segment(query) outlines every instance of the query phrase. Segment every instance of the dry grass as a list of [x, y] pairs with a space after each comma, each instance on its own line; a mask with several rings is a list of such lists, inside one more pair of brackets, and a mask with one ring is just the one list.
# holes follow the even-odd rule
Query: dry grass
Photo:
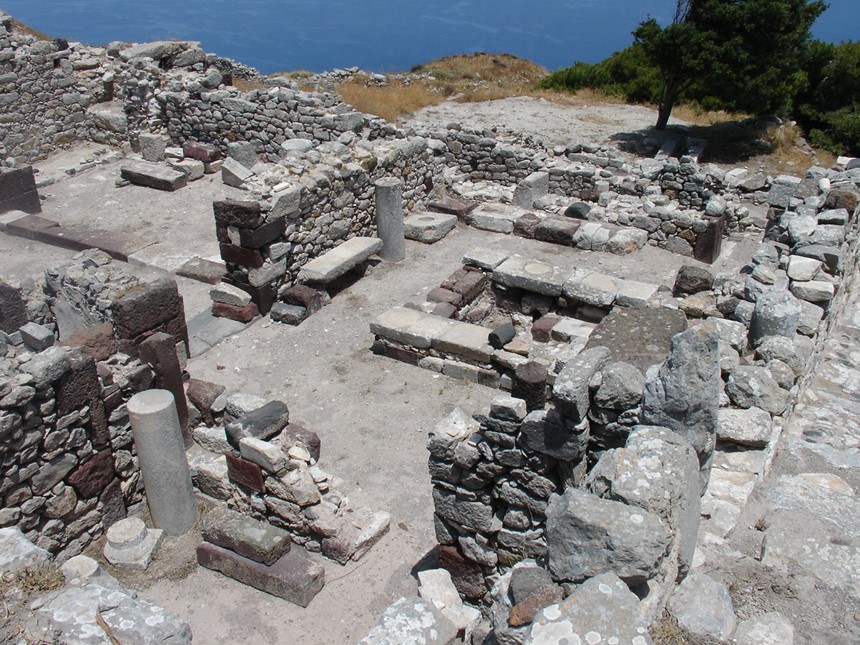
[[527, 60], [508, 54], [479, 54], [445, 57], [411, 69], [414, 74], [428, 74], [429, 76], [406, 82], [396, 75], [390, 76], [387, 84], [383, 85], [367, 82], [366, 78], [358, 76], [340, 86], [339, 91], [343, 100], [361, 111], [377, 115], [390, 120], [428, 106], [435, 105], [448, 98], [463, 102], [475, 102], [507, 98], [531, 93], [537, 83], [546, 73], [545, 69]]
[[665, 614], [664, 617], [652, 624], [649, 631], [655, 645], [720, 645], [720, 640], [706, 636], [699, 636], [688, 631], [679, 625], [676, 619], [668, 614]]
[[351, 105], [360, 111], [378, 116], [392, 122], [401, 116], [415, 111], [423, 107], [438, 104], [446, 99], [445, 95], [433, 89], [423, 82], [415, 82], [408, 84], [400, 82], [393, 82], [383, 86], [367, 85], [365, 78], [357, 77], [339, 87], [339, 92], [343, 101]]
[[232, 77], [232, 86], [236, 88], [241, 92], [247, 92], [258, 89], [262, 89], [266, 87], [264, 83], [256, 79], [247, 79], [236, 77]]

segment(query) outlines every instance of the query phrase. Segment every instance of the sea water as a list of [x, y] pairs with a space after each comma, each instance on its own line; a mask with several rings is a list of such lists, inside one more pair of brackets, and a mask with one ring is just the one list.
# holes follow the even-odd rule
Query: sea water
[[[400, 71], [445, 55], [477, 52], [512, 53], [538, 63], [551, 70], [570, 65], [573, 61], [597, 62], [632, 43], [631, 33], [639, 22], [651, 16], [664, 25], [672, 19], [676, 0], [214, 0], [0, 0], [0, 7], [28, 25], [49, 35], [97, 45], [115, 40], [137, 42], [166, 39], [200, 40], [205, 50], [249, 64], [265, 72], [303, 69], [314, 71], [353, 66], [372, 71]], [[857, 39], [856, 27], [860, 22], [860, 0], [829, 0], [830, 6], [813, 29], [817, 38], [830, 41]]]

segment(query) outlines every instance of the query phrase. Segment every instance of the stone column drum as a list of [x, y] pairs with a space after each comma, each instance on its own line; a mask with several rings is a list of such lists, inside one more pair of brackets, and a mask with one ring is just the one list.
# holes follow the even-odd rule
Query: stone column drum
[[386, 177], [375, 182], [375, 188], [377, 235], [383, 242], [383, 248], [378, 254], [384, 261], [397, 262], [405, 259], [405, 244], [402, 197], [402, 185], [400, 180], [392, 177]]
[[193, 527], [197, 519], [197, 508], [190, 474], [186, 460], [181, 428], [173, 395], [167, 390], [153, 389], [136, 394], [129, 400], [127, 405], [148, 503], [154, 525], [171, 535], [183, 535]]

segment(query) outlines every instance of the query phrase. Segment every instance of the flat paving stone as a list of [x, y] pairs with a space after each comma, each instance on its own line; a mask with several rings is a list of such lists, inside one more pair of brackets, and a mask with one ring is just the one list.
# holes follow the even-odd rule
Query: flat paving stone
[[428, 212], [420, 212], [408, 216], [403, 220], [405, 238], [429, 244], [442, 240], [457, 224], [457, 215]]
[[518, 255], [514, 255], [506, 260], [493, 271], [493, 281], [509, 287], [518, 288], [553, 297], [560, 296], [569, 272], [542, 261], [528, 259]]

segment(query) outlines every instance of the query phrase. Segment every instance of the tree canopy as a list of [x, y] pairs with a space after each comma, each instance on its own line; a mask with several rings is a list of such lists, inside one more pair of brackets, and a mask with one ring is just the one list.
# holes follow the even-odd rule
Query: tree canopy
[[820, 0], [677, 0], [675, 17], [672, 23], [662, 28], [653, 18], [642, 22], [634, 33], [635, 43], [659, 70], [662, 79], [657, 128], [665, 128], [673, 106], [682, 92], [695, 87], [695, 94], [714, 96], [731, 109], [758, 112], [773, 111], [790, 105], [792, 99], [804, 85], [806, 77], [801, 68], [804, 52], [810, 41], [810, 27], [827, 6]]

